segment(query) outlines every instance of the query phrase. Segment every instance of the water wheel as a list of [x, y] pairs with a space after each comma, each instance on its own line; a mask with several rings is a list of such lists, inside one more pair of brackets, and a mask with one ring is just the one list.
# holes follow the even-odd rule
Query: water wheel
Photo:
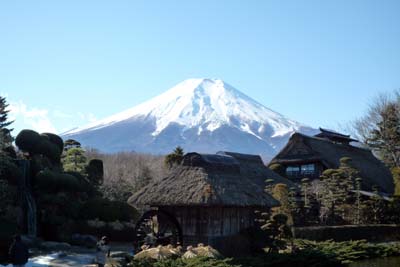
[[175, 245], [179, 243], [182, 244], [182, 232], [179, 224], [177, 220], [172, 216], [166, 212], [158, 210], [152, 210], [145, 212], [141, 218], [137, 223], [135, 227], [135, 244], [138, 248], [144, 244], [151, 246], [166, 245], [171, 244]]

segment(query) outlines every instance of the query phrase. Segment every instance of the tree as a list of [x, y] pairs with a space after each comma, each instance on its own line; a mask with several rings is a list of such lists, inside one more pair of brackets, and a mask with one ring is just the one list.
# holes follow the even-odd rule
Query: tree
[[72, 148], [80, 148], [82, 144], [77, 141], [73, 139], [67, 139], [64, 143], [64, 151], [66, 151]]
[[345, 204], [348, 204], [350, 202], [352, 195], [352, 191], [354, 190], [355, 180], [359, 173], [357, 169], [352, 166], [352, 159], [348, 157], [344, 157], [340, 159], [340, 165], [338, 169], [328, 169], [323, 172], [321, 176], [321, 179], [324, 185], [324, 192], [321, 200], [323, 208], [329, 210], [331, 217], [334, 222], [336, 214], [335, 215], [336, 210], [340, 212], [342, 219], [345, 219]]
[[[7, 129], [8, 126], [14, 122], [12, 121], [8, 121], [8, 116], [9, 110], [7, 109], [9, 105], [7, 103], [5, 98], [0, 96], [0, 129]], [[12, 130], [13, 129], [8, 129], [8, 133], [10, 133]]]
[[12, 148], [12, 143], [13, 139], [11, 135], [12, 129], [6, 128], [14, 121], [8, 121], [8, 116], [9, 110], [7, 109], [9, 105], [6, 103], [6, 99], [0, 96], [0, 175], [8, 169], [17, 167], [11, 162], [11, 157], [15, 157], [15, 152], [13, 146]]
[[78, 147], [74, 147], [69, 149], [65, 152], [65, 155], [62, 160], [63, 166], [65, 171], [70, 171], [77, 172], [83, 174], [85, 173], [85, 168], [87, 163], [87, 159], [85, 156], [85, 152], [82, 148]]
[[394, 196], [399, 197], [400, 197], [400, 167], [395, 167], [391, 169], [391, 172], [393, 177], [395, 188], [394, 192]]
[[309, 178], [303, 178], [301, 181], [301, 189], [303, 194], [304, 206], [305, 208], [309, 208], [310, 207], [309, 194], [310, 180]]
[[[286, 239], [291, 237], [292, 235], [290, 227], [287, 225], [288, 217], [284, 214], [274, 214], [270, 219], [266, 220], [262, 220], [267, 222], [261, 226], [261, 229], [267, 234], [268, 238], [267, 242], [269, 246], [268, 253], [277, 252], [281, 249], [285, 249], [287, 245]], [[265, 217], [268, 213], [262, 213], [261, 216]]]
[[391, 94], [381, 94], [372, 102], [366, 114], [362, 117], [353, 122], [352, 127], [355, 136], [371, 148], [372, 148], [376, 155], [380, 157], [389, 167], [400, 167], [400, 91], [398, 90]]
[[288, 188], [286, 184], [280, 183], [278, 183], [273, 187], [272, 192], [272, 196], [280, 202], [280, 206], [275, 208], [273, 208], [274, 214], [280, 213], [285, 215], [287, 216], [288, 224], [293, 226], [292, 207], [290, 200], [291, 201]]
[[371, 131], [369, 136], [366, 141], [369, 146], [379, 152], [381, 158], [388, 166], [393, 167], [400, 167], [400, 128], [399, 107], [397, 103], [388, 103], [384, 109], [380, 111], [381, 121], [377, 123], [377, 127]]
[[175, 165], [176, 165], [180, 164], [183, 158], [184, 154], [183, 148], [179, 146], [174, 149], [174, 151], [170, 154], [166, 155], [165, 160], [165, 165], [169, 167], [170, 168]]

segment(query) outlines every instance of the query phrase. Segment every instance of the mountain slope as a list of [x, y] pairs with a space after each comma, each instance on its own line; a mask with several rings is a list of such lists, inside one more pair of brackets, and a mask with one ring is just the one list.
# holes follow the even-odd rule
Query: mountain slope
[[84, 127], [75, 129], [65, 133], [62, 137], [76, 139], [86, 146], [94, 147], [106, 152], [129, 151], [148, 152], [158, 154], [168, 153], [179, 144], [187, 151], [194, 151], [212, 153], [221, 150], [225, 150], [262, 155], [264, 159], [269, 159], [278, 152], [293, 132], [314, 133], [313, 129], [291, 120], [267, 108], [219, 79], [190, 79], [184, 81], [162, 94], [142, 104]]

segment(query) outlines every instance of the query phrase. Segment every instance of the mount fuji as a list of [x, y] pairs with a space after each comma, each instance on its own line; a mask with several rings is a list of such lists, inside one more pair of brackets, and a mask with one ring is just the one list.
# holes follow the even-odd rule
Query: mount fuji
[[62, 135], [65, 140], [71, 138], [80, 141], [83, 146], [96, 148], [104, 152], [133, 151], [157, 154], [164, 154], [169, 153], [178, 145], [184, 148], [186, 152], [193, 151], [205, 153], [214, 153], [218, 151], [230, 151], [262, 155], [264, 160], [269, 160], [285, 145], [289, 137], [295, 132], [301, 132], [307, 134], [315, 134], [317, 130], [289, 119], [278, 113], [271, 110], [242, 93], [230, 85], [219, 79], [188, 79], [178, 84], [166, 92], [139, 105], [122, 112], [80, 128], [72, 129]]

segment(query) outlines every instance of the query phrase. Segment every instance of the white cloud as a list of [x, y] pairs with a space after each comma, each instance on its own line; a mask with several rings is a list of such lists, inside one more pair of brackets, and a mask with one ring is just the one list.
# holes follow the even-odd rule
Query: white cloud
[[27, 105], [21, 101], [15, 102], [10, 101], [9, 109], [10, 111], [9, 116], [10, 120], [13, 120], [21, 122], [22, 120], [24, 127], [32, 129], [38, 132], [48, 132], [57, 133], [57, 130], [51, 122], [49, 117], [49, 113], [47, 109], [31, 108], [27, 107]]

